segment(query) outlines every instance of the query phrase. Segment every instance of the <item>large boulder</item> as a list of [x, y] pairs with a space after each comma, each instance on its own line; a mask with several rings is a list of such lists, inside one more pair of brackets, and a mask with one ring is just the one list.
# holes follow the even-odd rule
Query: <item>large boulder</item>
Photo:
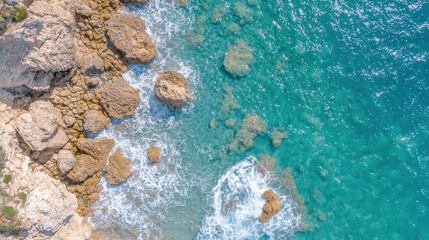
[[57, 166], [59, 171], [61, 174], [65, 174], [69, 172], [72, 169], [76, 162], [76, 160], [73, 153], [71, 151], [62, 149], [58, 153]]
[[47, 149], [58, 149], [63, 147], [68, 142], [68, 138], [66, 134], [62, 129], [57, 126], [62, 121], [61, 114], [50, 102], [40, 101], [36, 101], [31, 104], [29, 108], [29, 112], [25, 113], [18, 117], [15, 128], [24, 141], [29, 147], [31, 150], [40, 151]]
[[91, 155], [81, 154], [76, 157], [76, 162], [74, 166], [67, 176], [69, 179], [75, 182], [82, 182], [91, 176], [98, 172], [102, 171], [106, 163], [98, 159], [94, 159]]
[[123, 155], [122, 151], [118, 149], [110, 156], [108, 166], [107, 164], [106, 171], [106, 178], [109, 184], [118, 184], [123, 182], [129, 177], [132, 175], [132, 170], [131, 172], [130, 166], [131, 160], [128, 158], [123, 156]]
[[180, 108], [192, 99], [188, 86], [186, 78], [180, 73], [173, 71], [164, 71], [159, 74], [156, 80], [155, 87], [156, 97], [163, 103], [167, 105], [171, 110], [176, 110]]
[[98, 160], [101, 161], [103, 166], [106, 165], [108, 156], [109, 156], [112, 149], [114, 145], [114, 140], [106, 137], [101, 137], [103, 138], [92, 139], [82, 138], [78, 139], [77, 144], [76, 144], [79, 150], [84, 153], [89, 155]]
[[39, 0], [32, 3], [29, 9], [29, 16], [23, 21], [14, 25], [0, 37], [0, 88], [10, 88], [26, 86], [34, 90], [47, 90], [52, 82], [57, 81], [70, 73], [75, 65], [75, 49], [74, 36], [75, 30], [74, 7], [69, 0]]
[[262, 198], [266, 199], [266, 203], [263, 206], [263, 210], [261, 214], [258, 218], [261, 222], [267, 222], [275, 215], [279, 213], [282, 207], [282, 205], [281, 201], [277, 195], [272, 191], [271, 190], [267, 190], [262, 194]]
[[108, 127], [110, 123], [110, 119], [104, 115], [101, 111], [93, 110], [88, 110], [84, 115], [84, 130], [94, 133], [98, 132], [104, 128]]
[[97, 88], [97, 97], [99, 100], [101, 105], [110, 117], [118, 118], [119, 119], [128, 116], [132, 116], [135, 112], [137, 107], [140, 100], [139, 91], [130, 86], [128, 82], [121, 77], [114, 77], [113, 79], [104, 84]]
[[157, 52], [156, 48], [146, 31], [144, 21], [138, 17], [117, 13], [108, 20], [106, 26], [107, 34], [112, 44], [122, 55], [125, 61], [130, 64], [136, 64], [147, 63], [155, 57]]

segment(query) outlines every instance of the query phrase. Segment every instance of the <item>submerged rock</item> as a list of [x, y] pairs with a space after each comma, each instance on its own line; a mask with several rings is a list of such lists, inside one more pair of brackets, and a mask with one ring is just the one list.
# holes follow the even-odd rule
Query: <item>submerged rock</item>
[[101, 111], [93, 110], [88, 110], [84, 115], [84, 130], [94, 133], [96, 133], [103, 129], [108, 127], [110, 123], [110, 119], [104, 115]]
[[18, 117], [15, 128], [24, 141], [32, 151], [42, 151], [46, 149], [58, 149], [64, 146], [69, 140], [66, 134], [58, 125], [62, 121], [61, 114], [50, 102], [40, 101], [36, 101], [31, 104], [29, 108], [29, 112], [25, 113]]
[[159, 148], [155, 147], [156, 146], [152, 146], [147, 149], [147, 151], [148, 159], [153, 163], [151, 164], [155, 164], [159, 163], [160, 159], [159, 161], [160, 156], [160, 152]]
[[267, 190], [262, 194], [262, 198], [266, 199], [266, 203], [263, 206], [263, 211], [261, 215], [257, 218], [262, 222], [267, 222], [275, 215], [279, 213], [282, 207], [282, 204], [279, 198], [273, 191], [269, 190]]
[[271, 143], [273, 147], [277, 148], [281, 144], [282, 140], [287, 138], [288, 137], [288, 133], [287, 132], [283, 132], [276, 128], [277, 129], [274, 129], [271, 136], [272, 140]]
[[250, 64], [254, 61], [253, 54], [253, 49], [249, 47], [247, 43], [243, 40], [236, 40], [234, 45], [230, 46], [226, 52], [223, 64], [225, 68], [225, 70], [234, 75], [240, 77], [247, 75], [251, 71]]
[[239, 130], [238, 130], [230, 144], [230, 151], [235, 152], [239, 151], [242, 152], [246, 151], [253, 146], [253, 141], [258, 135], [266, 130], [267, 126], [264, 120], [261, 119], [256, 113], [251, 113], [246, 115], [241, 124]]
[[107, 35], [113, 45], [123, 56], [125, 61], [130, 64], [138, 64], [147, 63], [153, 59], [156, 56], [157, 52], [156, 48], [146, 31], [144, 21], [139, 17], [116, 13], [107, 22], [106, 31], [107, 29]]
[[180, 73], [173, 71], [163, 71], [158, 75], [155, 85], [156, 97], [163, 103], [167, 105], [170, 109], [175, 110], [180, 108], [192, 99], [188, 86], [186, 78]]
[[119, 119], [128, 116], [132, 116], [135, 112], [137, 107], [140, 100], [139, 91], [130, 86], [128, 82], [121, 77], [115, 77], [111, 80], [97, 88], [96, 93], [101, 105], [110, 117], [118, 118]]
[[117, 150], [109, 157], [109, 162], [106, 168], [106, 177], [107, 181], [111, 184], [118, 184], [123, 182], [127, 180], [126, 179], [132, 175], [132, 170], [131, 172], [130, 166], [131, 160], [128, 158], [124, 157], [122, 152], [121, 150]]

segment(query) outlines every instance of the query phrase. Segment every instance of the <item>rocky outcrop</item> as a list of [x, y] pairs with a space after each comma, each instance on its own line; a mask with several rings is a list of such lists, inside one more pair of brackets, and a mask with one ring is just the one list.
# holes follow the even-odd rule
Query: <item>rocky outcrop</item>
[[241, 40], [236, 40], [234, 45], [230, 46], [225, 54], [224, 62], [223, 63], [225, 70], [235, 76], [242, 77], [248, 74], [251, 70], [250, 65], [254, 62], [253, 53], [253, 49], [249, 47], [245, 41]]
[[121, 77], [114, 77], [113, 79], [102, 85], [97, 89], [97, 97], [99, 100], [102, 107], [107, 113], [111, 117], [117, 118], [119, 119], [124, 117], [133, 115], [135, 112], [137, 107], [140, 100], [139, 91], [130, 86], [128, 82]]
[[100, 161], [101, 161], [103, 166], [106, 165], [107, 159], [114, 145], [114, 141], [115, 140], [104, 137], [95, 139], [80, 138], [78, 141], [76, 145], [81, 152], [87, 154], [96, 159]]
[[156, 164], [159, 163], [160, 159], [160, 152], [159, 148], [155, 147], [156, 146], [152, 146], [147, 149], [147, 151], [148, 159], [150, 160], [152, 164]]
[[91, 176], [98, 172], [102, 171], [105, 165], [105, 163], [104, 163], [98, 159], [95, 159], [91, 156], [85, 154], [81, 154], [76, 157], [76, 162], [74, 166], [70, 172], [68, 173], [67, 177], [74, 182], [82, 182]]
[[275, 215], [279, 213], [282, 207], [282, 205], [281, 201], [277, 195], [272, 191], [271, 190], [267, 190], [262, 194], [262, 198], [266, 199], [266, 203], [263, 206], [263, 210], [262, 214], [257, 218], [262, 222], [267, 222]]
[[51, 103], [43, 101], [36, 101], [31, 104], [28, 112], [23, 114], [17, 119], [16, 130], [31, 150], [40, 151], [47, 149], [58, 149], [63, 147], [68, 142], [68, 138], [65, 132], [57, 126], [62, 122], [61, 114]]
[[140, 17], [125, 15], [118, 13], [112, 16], [107, 22], [106, 31], [107, 29], [107, 35], [111, 41], [112, 45], [121, 53], [126, 62], [136, 64], [147, 63], [155, 57], [157, 52], [155, 47], [145, 29], [145, 23]]
[[71, 151], [67, 150], [61, 150], [58, 152], [57, 159], [57, 167], [61, 175], [62, 173], [63, 175], [69, 172], [74, 166], [76, 162], [76, 160], [73, 153]]
[[53, 0], [45, 1], [39, 0], [32, 3], [29, 9], [30, 14], [25, 21], [15, 25], [2, 35], [0, 37], [0, 81], [1, 88], [10, 88], [26, 86], [34, 90], [45, 90], [49, 88], [51, 83], [64, 78], [72, 71], [75, 64], [75, 46], [74, 42], [75, 22], [73, 11], [74, 7], [68, 0]]
[[108, 127], [110, 123], [110, 119], [104, 115], [101, 111], [93, 110], [89, 110], [91, 111], [87, 111], [84, 115], [84, 130], [94, 133], [96, 133], [103, 129]]
[[108, 182], [108, 183], [113, 184], [115, 185], [123, 182], [127, 180], [126, 179], [132, 175], [132, 170], [131, 172], [130, 166], [131, 160], [128, 158], [124, 157], [122, 151], [118, 149], [110, 156], [108, 166], [107, 164], [106, 171], [106, 178]]
[[180, 108], [192, 99], [188, 86], [186, 78], [180, 73], [173, 71], [162, 71], [159, 75], [156, 80], [155, 86], [155, 90], [156, 96], [161, 102], [165, 104], [171, 109], [176, 110]]

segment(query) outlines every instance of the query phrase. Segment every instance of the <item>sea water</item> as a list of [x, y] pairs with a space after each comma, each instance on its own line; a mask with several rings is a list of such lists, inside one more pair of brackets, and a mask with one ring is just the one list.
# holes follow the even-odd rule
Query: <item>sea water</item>
[[[398, 0], [369, 1], [335, 0], [316, 1], [300, 0], [192, 0], [186, 1], [152, 0], [146, 5], [121, 9], [124, 13], [139, 16], [145, 21], [147, 30], [158, 47], [158, 56], [151, 64], [131, 66], [124, 78], [140, 90], [141, 102], [134, 117], [117, 122], [99, 135], [115, 138], [117, 144], [131, 160], [134, 174], [122, 185], [112, 186], [103, 181], [104, 190], [89, 219], [93, 226], [108, 232], [119, 239], [429, 239], [429, 2], [421, 0], [410, 1]], [[181, 110], [174, 112], [158, 102], [154, 96], [154, 83], [159, 71], [174, 70], [186, 75], [193, 100]], [[260, 195], [269, 188], [277, 193], [282, 201], [282, 211], [265, 224], [257, 220], [265, 201]], [[242, 78], [227, 72], [223, 64], [226, 53], [238, 40], [248, 45], [237, 64], [248, 63], [241, 71]], [[161, 149], [161, 163], [153, 167], [147, 160], [146, 149], [153, 144]], [[262, 156], [270, 156], [266, 162]]]

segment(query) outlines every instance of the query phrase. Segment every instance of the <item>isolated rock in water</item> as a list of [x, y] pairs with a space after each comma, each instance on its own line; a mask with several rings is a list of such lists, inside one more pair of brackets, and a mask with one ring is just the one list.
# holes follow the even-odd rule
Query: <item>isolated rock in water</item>
[[101, 111], [93, 110], [88, 110], [84, 115], [84, 130], [94, 133], [96, 133], [103, 129], [108, 127], [110, 123], [110, 119], [104, 115]]
[[266, 199], [266, 203], [263, 206], [263, 210], [262, 214], [257, 218], [262, 222], [267, 222], [275, 215], [279, 213], [282, 207], [282, 205], [281, 201], [277, 195], [272, 191], [271, 190], [267, 190], [262, 194], [262, 198]]
[[60, 150], [58, 153], [57, 166], [61, 174], [65, 174], [69, 172], [72, 169], [75, 164], [76, 160], [73, 153], [71, 151], [67, 150]]
[[246, 151], [253, 146], [253, 141], [258, 135], [266, 130], [267, 126], [264, 120], [261, 119], [256, 113], [251, 113], [246, 115], [241, 124], [239, 129], [230, 144], [230, 149], [233, 153], [238, 151], [242, 152]]
[[123, 56], [126, 62], [130, 64], [138, 64], [147, 63], [155, 57], [157, 52], [156, 48], [146, 31], [144, 21], [139, 17], [117, 13], [108, 20], [106, 28], [108, 37], [113, 45]]
[[102, 165], [104, 166], [106, 165], [107, 159], [115, 143], [113, 139], [102, 137], [103, 138], [92, 139], [82, 138], [78, 139], [77, 145], [78, 149], [84, 153], [89, 155], [98, 160], [101, 161]]
[[234, 45], [230, 46], [226, 52], [223, 64], [225, 68], [225, 70], [234, 75], [240, 77], [247, 75], [250, 71], [250, 64], [254, 61], [253, 54], [253, 49], [249, 47], [245, 41], [241, 40], [236, 40]]
[[69, 179], [75, 182], [81, 182], [85, 180], [96, 173], [102, 171], [106, 163], [98, 159], [94, 159], [94, 158], [90, 156], [85, 154], [81, 154], [76, 157], [76, 162], [74, 166], [67, 176]]
[[155, 164], [159, 163], [160, 159], [159, 161], [160, 156], [160, 152], [159, 148], [155, 147], [156, 146], [152, 146], [147, 149], [147, 151], [148, 159], [153, 163], [151, 164]]
[[75, 47], [74, 38], [75, 28], [74, 7], [68, 0], [53, 0], [51, 1], [34, 1], [29, 8], [29, 16], [24, 20], [13, 27], [3, 34], [0, 38], [0, 86], [3, 88], [12, 88], [26, 85], [33, 90], [47, 90], [52, 81], [56, 81], [69, 74], [75, 66]]
[[106, 177], [107, 181], [111, 184], [118, 184], [123, 182], [129, 177], [132, 175], [132, 170], [131, 172], [130, 166], [131, 160], [128, 158], [124, 157], [122, 152], [121, 150], [117, 150], [109, 157], [109, 162], [106, 168]]
[[187, 81], [183, 75], [177, 72], [173, 71], [163, 71], [158, 76], [155, 84], [156, 96], [161, 102], [167, 105], [170, 109], [175, 110], [180, 108], [192, 99], [187, 83]]
[[140, 100], [139, 92], [137, 90], [130, 86], [128, 82], [121, 77], [114, 77], [112, 80], [100, 86], [97, 90], [97, 97], [99, 100], [101, 105], [110, 117], [118, 118], [119, 119], [128, 116], [132, 116], [135, 112], [137, 107]]
[[68, 142], [68, 138], [66, 134], [62, 129], [58, 128], [58, 123], [62, 121], [61, 115], [58, 109], [55, 108], [50, 102], [40, 101], [36, 101], [31, 104], [28, 112], [21, 115], [17, 120], [15, 128], [26, 144], [29, 146], [31, 150], [40, 151], [47, 149], [47, 148], [56, 149], [63, 147]]

